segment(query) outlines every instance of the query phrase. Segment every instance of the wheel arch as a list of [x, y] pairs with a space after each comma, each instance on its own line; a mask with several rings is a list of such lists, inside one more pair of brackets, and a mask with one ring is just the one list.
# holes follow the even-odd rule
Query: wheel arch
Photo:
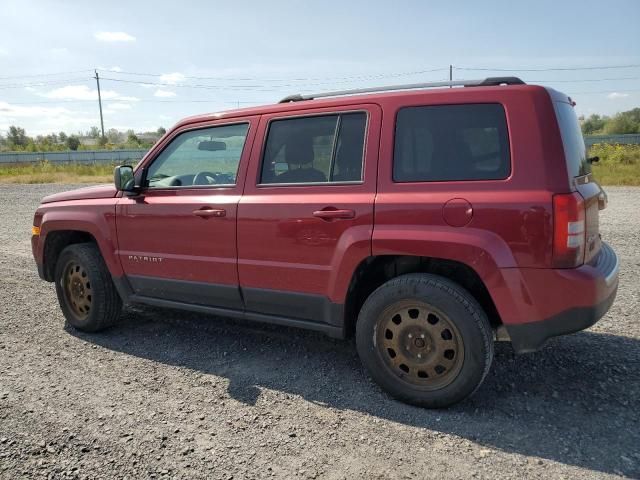
[[61, 252], [69, 245], [81, 243], [92, 243], [99, 247], [95, 237], [90, 232], [82, 230], [54, 230], [47, 233], [44, 243], [43, 250], [43, 272], [46, 281], [54, 281], [54, 276], [56, 264]]
[[456, 260], [434, 257], [406, 255], [379, 255], [368, 257], [361, 261], [353, 272], [346, 297], [344, 312], [344, 318], [345, 336], [353, 336], [358, 315], [366, 299], [379, 287], [388, 281], [401, 275], [412, 273], [427, 273], [441, 276], [457, 283], [470, 293], [478, 302], [485, 312], [492, 327], [496, 328], [502, 324], [500, 315], [485, 283], [476, 270], [464, 263]]

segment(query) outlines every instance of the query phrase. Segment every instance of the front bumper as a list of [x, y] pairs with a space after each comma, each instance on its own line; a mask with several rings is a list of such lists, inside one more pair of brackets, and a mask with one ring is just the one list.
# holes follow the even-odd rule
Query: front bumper
[[[593, 263], [574, 270], [565, 270], [558, 275], [548, 270], [547, 284], [542, 283], [544, 271], [537, 271], [537, 288], [530, 288], [529, 293], [536, 292], [532, 296], [534, 305], [543, 305], [539, 308], [552, 308], [556, 311], [542, 316], [543, 320], [539, 320], [522, 323], [504, 323], [516, 353], [525, 353], [539, 350], [549, 338], [572, 333], [589, 328], [605, 315], [613, 303], [617, 294], [619, 263], [617, 255], [609, 245], [603, 243], [600, 253]], [[555, 309], [561, 305], [572, 304], [569, 308]]]
[[39, 277], [43, 280], [49, 281], [48, 280], [45, 274], [44, 267], [42, 264], [36, 264]]

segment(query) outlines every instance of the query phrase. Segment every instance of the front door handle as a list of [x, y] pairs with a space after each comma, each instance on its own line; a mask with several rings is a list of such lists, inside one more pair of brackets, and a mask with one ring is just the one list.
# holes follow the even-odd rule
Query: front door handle
[[324, 209], [313, 212], [313, 216], [316, 217], [327, 220], [338, 219], [351, 219], [355, 218], [355, 211], [348, 209]]
[[217, 209], [204, 207], [200, 209], [192, 211], [193, 214], [202, 218], [217, 217], [226, 217], [226, 210], [222, 209]]

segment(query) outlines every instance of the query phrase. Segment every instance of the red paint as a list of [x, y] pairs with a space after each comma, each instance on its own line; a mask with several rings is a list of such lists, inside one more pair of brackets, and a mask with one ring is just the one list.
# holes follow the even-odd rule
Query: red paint
[[[597, 222], [599, 189], [593, 183], [576, 187], [569, 181], [561, 138], [549, 91], [541, 87], [520, 85], [397, 92], [280, 104], [191, 117], [182, 121], [161, 139], [137, 166], [137, 171], [149, 165], [175, 135], [186, 129], [246, 121], [251, 124], [235, 188], [190, 188], [147, 191], [138, 197], [123, 196], [108, 186], [49, 196], [35, 214], [43, 233], [33, 241], [35, 260], [41, 264], [48, 231], [73, 228], [91, 233], [96, 239], [112, 275], [135, 274], [323, 295], [337, 303], [345, 303], [354, 270], [365, 258], [378, 255], [410, 255], [448, 259], [464, 263], [477, 272], [487, 288], [504, 323], [513, 324], [541, 320], [573, 307], [595, 305], [616, 289], [617, 281], [607, 287], [601, 274], [587, 264], [572, 269], [553, 269], [554, 195], [574, 193], [583, 197], [587, 222], [585, 262], [595, 257], [600, 247]], [[395, 120], [398, 109], [409, 106], [492, 102], [504, 105], [510, 137], [512, 172], [506, 180], [417, 183], [393, 183], [392, 174]], [[363, 183], [344, 185], [297, 186], [256, 185], [268, 121], [298, 115], [341, 112], [356, 110], [369, 112]], [[153, 263], [129, 261], [129, 255], [163, 256], [162, 269]], [[202, 208], [225, 214], [193, 215]]]
[[442, 211], [443, 218], [448, 225], [455, 227], [462, 227], [468, 224], [473, 219], [473, 207], [466, 199], [456, 198], [448, 201], [444, 204]]

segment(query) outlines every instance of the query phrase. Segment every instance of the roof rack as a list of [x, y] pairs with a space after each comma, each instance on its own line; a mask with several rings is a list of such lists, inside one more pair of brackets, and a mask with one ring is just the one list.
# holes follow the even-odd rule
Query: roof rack
[[510, 85], [521, 85], [526, 83], [517, 77], [490, 77], [482, 80], [465, 80], [407, 84], [365, 88], [359, 89], [336, 91], [305, 95], [296, 94], [285, 97], [278, 103], [285, 103], [309, 100], [320, 98], [359, 94], [398, 90], [421, 89], [427, 88], [461, 86], [468, 87], [487, 86]]

